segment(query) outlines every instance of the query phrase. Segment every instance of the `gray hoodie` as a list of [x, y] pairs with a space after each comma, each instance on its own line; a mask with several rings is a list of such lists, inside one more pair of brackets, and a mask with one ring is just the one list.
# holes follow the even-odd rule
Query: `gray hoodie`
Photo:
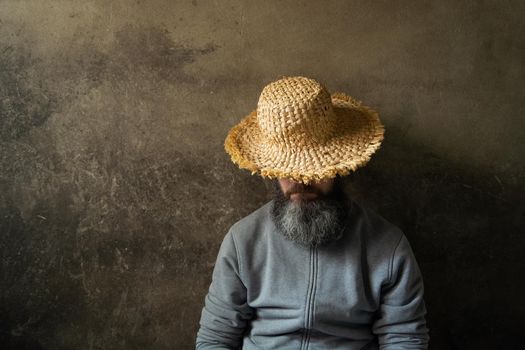
[[376, 349], [394, 350], [409, 349], [427, 349], [429, 337], [425, 319], [426, 309], [423, 297], [424, 288], [421, 273], [409, 243], [401, 230], [375, 213], [351, 201], [350, 214], [341, 239], [318, 246], [304, 247], [284, 238], [277, 230], [270, 215], [272, 200], [233, 225], [225, 236], [218, 254], [209, 291], [206, 297], [196, 341], [197, 349]]

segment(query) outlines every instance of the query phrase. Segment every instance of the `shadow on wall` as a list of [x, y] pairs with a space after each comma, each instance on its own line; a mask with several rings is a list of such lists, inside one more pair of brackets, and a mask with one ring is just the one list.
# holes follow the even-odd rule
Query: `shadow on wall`
[[404, 140], [400, 132], [389, 129], [385, 142], [377, 155], [368, 166], [349, 177], [349, 190], [357, 200], [371, 207], [404, 230], [413, 248], [423, 274], [432, 349], [515, 349], [521, 347], [525, 340], [521, 327], [525, 304], [521, 301], [525, 291], [525, 279], [517, 276], [525, 276], [523, 222], [525, 211], [523, 204], [525, 185], [523, 171], [497, 175], [485, 169], [465, 168], [427, 150], [419, 145], [413, 145]]

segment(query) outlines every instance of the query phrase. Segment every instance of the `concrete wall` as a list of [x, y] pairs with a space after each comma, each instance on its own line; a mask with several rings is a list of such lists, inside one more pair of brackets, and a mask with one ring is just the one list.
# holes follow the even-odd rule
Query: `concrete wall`
[[284, 75], [304, 75], [323, 81], [330, 91], [345, 91], [378, 110], [387, 128], [385, 143], [371, 163], [348, 178], [349, 191], [364, 204], [372, 207], [404, 229], [412, 245], [424, 275], [432, 349], [478, 349], [515, 348], [524, 342], [523, 327], [525, 280], [523, 217], [525, 134], [525, 26], [523, 1], [507, 1], [191, 1], [16, 1], [2, 0], [0, 4], [0, 340], [7, 349], [191, 349], [220, 240], [231, 224], [267, 201], [268, 184], [233, 165], [222, 148], [227, 131], [255, 106], [262, 86]]

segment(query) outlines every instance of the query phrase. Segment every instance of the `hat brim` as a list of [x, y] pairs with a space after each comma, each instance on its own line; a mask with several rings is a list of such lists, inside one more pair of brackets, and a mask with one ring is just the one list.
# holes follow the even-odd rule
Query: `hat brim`
[[266, 139], [260, 129], [257, 120], [256, 109], [252, 112], [231, 129], [226, 138], [224, 145], [233, 162], [239, 166], [263, 177], [272, 178], [287, 178], [307, 184], [313, 181], [318, 181], [338, 176], [344, 176], [364, 165], [369, 161], [373, 153], [379, 148], [384, 137], [384, 128], [379, 119], [377, 112], [355, 100], [350, 96], [343, 93], [336, 93], [331, 95], [332, 102], [337, 119], [337, 129], [333, 137], [323, 143], [312, 143], [308, 147], [284, 148]]

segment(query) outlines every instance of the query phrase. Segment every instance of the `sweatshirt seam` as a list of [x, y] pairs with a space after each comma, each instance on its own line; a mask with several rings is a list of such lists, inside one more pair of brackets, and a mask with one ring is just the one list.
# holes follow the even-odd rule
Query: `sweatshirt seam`
[[303, 324], [304, 328], [304, 333], [302, 334], [301, 343], [300, 349], [307, 349], [308, 345], [308, 341], [309, 323], [308, 325], [310, 304], [309, 303], [311, 295], [311, 287], [313, 276], [313, 267], [312, 247], [310, 247], [309, 252], [309, 263], [308, 261], [309, 269], [309, 273], [308, 282], [306, 290], [306, 294], [304, 306], [305, 311]]
[[310, 328], [312, 329], [314, 325], [315, 317], [315, 305], [316, 297], [318, 286], [317, 287], [318, 281], [319, 260], [318, 253], [318, 249], [316, 246], [314, 249], [314, 256], [315, 260], [314, 269], [315, 267], [314, 274], [314, 280], [312, 300], [310, 320]]
[[244, 279], [243, 276], [243, 268], [241, 258], [237, 245], [236, 240], [232, 232], [231, 235], [231, 236], [233, 244], [237, 257], [237, 261], [239, 269], [239, 275], [242, 281]]
[[314, 247], [314, 256], [315, 260], [314, 269], [315, 267], [314, 276], [314, 284], [313, 289], [314, 287], [311, 303], [311, 307], [310, 322], [307, 343], [307, 349], [309, 349], [309, 347], [311, 339], [311, 333], [313, 329], [314, 325], [315, 317], [315, 302], [317, 290], [318, 273], [319, 265], [318, 251], [317, 247]]
[[392, 283], [393, 273], [393, 268], [395, 257], [396, 252], [398, 248], [399, 247], [404, 234], [402, 232], [400, 236], [400, 237], [393, 251], [389, 267], [389, 272], [388, 283], [390, 284]]

